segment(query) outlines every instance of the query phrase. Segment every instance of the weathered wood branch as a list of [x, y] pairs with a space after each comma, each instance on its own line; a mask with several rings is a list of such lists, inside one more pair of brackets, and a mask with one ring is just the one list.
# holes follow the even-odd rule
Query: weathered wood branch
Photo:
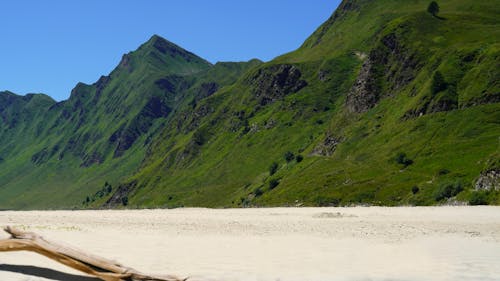
[[30, 251], [38, 253], [65, 265], [85, 273], [92, 275], [105, 281], [184, 281], [188, 278], [180, 278], [172, 275], [162, 276], [153, 276], [142, 273], [136, 270], [122, 265], [114, 261], [86, 253], [68, 246], [61, 245], [47, 240], [41, 236], [31, 232], [24, 232], [8, 226], [3, 229], [12, 236], [8, 239], [4, 239], [0, 240], [0, 251]]

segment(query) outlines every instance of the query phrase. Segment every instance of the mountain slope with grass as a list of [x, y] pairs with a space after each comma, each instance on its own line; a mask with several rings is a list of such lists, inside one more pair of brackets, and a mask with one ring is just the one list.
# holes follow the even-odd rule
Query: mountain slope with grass
[[439, 12], [433, 15], [427, 11], [429, 1], [347, 0], [342, 2], [333, 15], [296, 50], [265, 63], [255, 60], [243, 63], [218, 63], [214, 65], [155, 35], [137, 50], [126, 55], [115, 70], [92, 85], [78, 84], [67, 101], [57, 103], [43, 95], [17, 96], [7, 91], [0, 94], [0, 208], [87, 208], [208, 206], [213, 207], [277, 206], [331, 206], [357, 204], [380, 205], [423, 205], [464, 203], [477, 204], [500, 204], [500, 41], [500, 1], [438, 0]]

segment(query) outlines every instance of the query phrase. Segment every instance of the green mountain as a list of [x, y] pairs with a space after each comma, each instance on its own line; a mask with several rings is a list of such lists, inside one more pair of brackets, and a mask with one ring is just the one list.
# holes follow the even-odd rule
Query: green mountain
[[313, 205], [318, 206], [361, 204], [380, 205], [427, 205], [456, 202], [500, 204], [500, 19], [500, 1], [439, 0], [440, 12], [434, 16], [427, 12], [428, 1], [366, 0], [345, 0], [327, 21], [296, 50], [266, 63], [257, 60], [212, 64], [156, 35], [135, 51], [125, 55], [115, 70], [92, 85], [77, 84], [68, 100], [57, 103], [45, 95], [19, 96], [9, 92], [0, 92], [0, 209], [197, 206], [220, 207]]

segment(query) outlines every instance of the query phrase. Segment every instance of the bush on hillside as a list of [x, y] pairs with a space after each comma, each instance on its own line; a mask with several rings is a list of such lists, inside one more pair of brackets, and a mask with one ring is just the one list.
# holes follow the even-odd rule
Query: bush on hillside
[[404, 165], [402, 166], [406, 167], [410, 165], [413, 164], [413, 160], [407, 157], [406, 153], [400, 152], [396, 155], [395, 160], [398, 164]]
[[412, 187], [412, 193], [415, 194], [419, 192], [420, 191], [419, 187], [415, 185], [415, 186]]
[[434, 193], [434, 199], [437, 201], [441, 201], [441, 200], [450, 198], [460, 193], [463, 189], [462, 183], [459, 181], [457, 181], [453, 183], [448, 182], [448, 183], [441, 184], [438, 188]]
[[271, 176], [274, 175], [277, 171], [279, 166], [278, 163], [274, 162], [273, 162], [270, 167], [269, 169], [269, 173]]
[[129, 205], [128, 204], [128, 197], [126, 196], [124, 197], [122, 197], [121, 202], [122, 200], [122, 205], [125, 206]]
[[432, 94], [434, 95], [438, 93], [447, 89], [448, 85], [440, 71], [436, 71], [433, 77], [431, 88]]
[[288, 161], [288, 163], [295, 159], [295, 156], [293, 152], [289, 151], [287, 151], [286, 153], [285, 151], [284, 157], [287, 163]]
[[296, 156], [296, 162], [298, 163], [302, 162], [302, 161], [304, 157], [303, 156], [299, 154], [299, 155]]
[[280, 182], [279, 181], [278, 179], [271, 179], [269, 182], [269, 189], [271, 190], [278, 186]]
[[430, 2], [428, 6], [427, 11], [435, 17], [438, 14], [440, 9], [438, 3], [435, 1], [431, 1], [433, 2]]
[[486, 205], [488, 204], [488, 200], [486, 192], [476, 191], [478, 192], [473, 192], [469, 200], [469, 205]]

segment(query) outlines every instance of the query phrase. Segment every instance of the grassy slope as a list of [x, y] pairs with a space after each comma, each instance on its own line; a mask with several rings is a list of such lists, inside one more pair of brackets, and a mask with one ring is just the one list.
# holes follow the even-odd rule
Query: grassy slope
[[[457, 197], [462, 200], [468, 199], [473, 181], [485, 167], [487, 161], [499, 153], [499, 103], [471, 106], [483, 97], [498, 95], [498, 41], [499, 35], [498, 4], [469, 1], [440, 1], [442, 20], [425, 13], [427, 1], [414, 1], [403, 4], [399, 1], [349, 1], [354, 4], [342, 11], [339, 7], [337, 19], [332, 23], [328, 22], [309, 38], [300, 49], [268, 63], [260, 68], [272, 65], [293, 63], [302, 70], [310, 86], [273, 104], [260, 107], [252, 101], [251, 85], [245, 82], [250, 73], [235, 85], [222, 91], [204, 102], [215, 111], [207, 116], [196, 129], [207, 135], [207, 141], [195, 149], [196, 156], [186, 163], [179, 161], [180, 152], [190, 147], [194, 130], [175, 135], [173, 145], [163, 145], [172, 149], [155, 154], [153, 164], [146, 167], [134, 178], [140, 181], [139, 187], [131, 196], [133, 206], [192, 206], [293, 205], [297, 203], [319, 205], [361, 203], [390, 205], [399, 204], [435, 204], [434, 194], [437, 187], [449, 181], [459, 181], [467, 189]], [[345, 96], [353, 82], [362, 62], [354, 53], [361, 52], [368, 53], [381, 44], [381, 39], [387, 34], [395, 34], [406, 52], [415, 56], [421, 65], [410, 84], [392, 91], [390, 82], [383, 86], [383, 97], [376, 107], [364, 114], [349, 113], [344, 109]], [[443, 93], [435, 97], [429, 95], [432, 76], [435, 71], [442, 72], [447, 82], [454, 85], [458, 109], [444, 112], [429, 112], [420, 118], [403, 118], [407, 112], [418, 108], [429, 99], [436, 103]], [[331, 157], [315, 156], [309, 154], [326, 135], [334, 135], [344, 140]], [[246, 112], [245, 122], [260, 129], [246, 133], [243, 127], [233, 132], [232, 124], [237, 123], [234, 116], [241, 111]], [[305, 156], [305, 161], [286, 163], [282, 157], [287, 150]], [[405, 168], [393, 160], [399, 152], [404, 152], [415, 163]], [[281, 165], [275, 176], [269, 176], [268, 169], [273, 160]], [[328, 71], [330, 78], [327, 82], [318, 81], [320, 71]], [[272, 178], [279, 180], [280, 184], [271, 190], [269, 183]], [[499, 203], [498, 193], [490, 196], [490, 203]], [[271, 119], [276, 125], [272, 128], [264, 128]], [[414, 185], [421, 191], [414, 195], [411, 190]], [[388, 66], [397, 70], [397, 60]], [[469, 60], [463, 59], [471, 54], [473, 58]]]

